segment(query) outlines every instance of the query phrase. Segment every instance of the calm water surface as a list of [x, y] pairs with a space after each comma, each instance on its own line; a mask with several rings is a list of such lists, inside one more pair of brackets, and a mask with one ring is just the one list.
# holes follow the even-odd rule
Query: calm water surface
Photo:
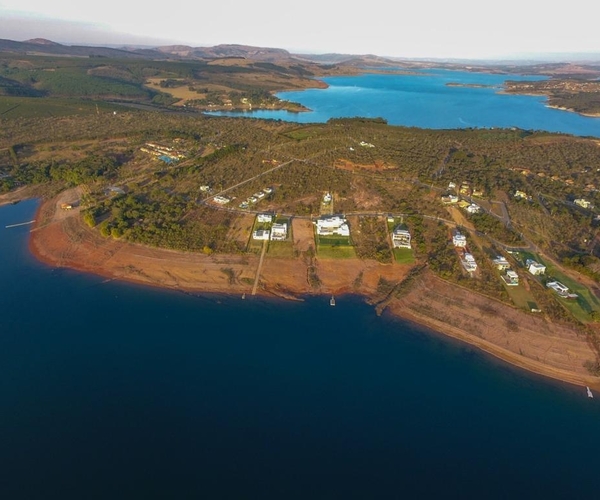
[[36, 204], [35, 200], [0, 208], [0, 491], [4, 499], [181, 498], [597, 498], [597, 471], [600, 440], [600, 399], [587, 399], [584, 390], [523, 373], [472, 349], [405, 322], [377, 315], [357, 297], [339, 297], [335, 308], [329, 307], [327, 297], [309, 298], [303, 303], [209, 295], [197, 296], [116, 282], [40, 264], [27, 252], [28, 226], [5, 230], [5, 225], [32, 219]]
[[[330, 88], [278, 93], [278, 97], [305, 105], [312, 111], [301, 113], [291, 113], [284, 111], [259, 111], [248, 113], [226, 113], [231, 115], [273, 119], [303, 123], [324, 122], [331, 118], [360, 116], [365, 117], [383, 117], [392, 125], [412, 126], [435, 129], [516, 127], [527, 130], [541, 130], [566, 133], [575, 135], [600, 137], [600, 118], [586, 117], [574, 113], [547, 107], [545, 96], [534, 96], [499, 94], [505, 80], [535, 80], [544, 78], [535, 76], [502, 75], [443, 70], [428, 70], [416, 75], [370, 74], [360, 76], [323, 78]], [[464, 85], [484, 85], [484, 87], [448, 86], [449, 82]]]

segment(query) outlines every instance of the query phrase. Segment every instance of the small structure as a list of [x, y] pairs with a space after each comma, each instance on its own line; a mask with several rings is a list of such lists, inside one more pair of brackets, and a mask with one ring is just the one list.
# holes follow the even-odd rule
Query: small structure
[[510, 266], [509, 262], [508, 262], [504, 256], [498, 255], [493, 261], [494, 265], [496, 266], [498, 270], [505, 270], [509, 268]]
[[227, 197], [218, 195], [213, 198], [213, 201], [218, 204], [223, 205], [228, 204], [231, 200]]
[[450, 194], [446, 195], [443, 195], [441, 198], [442, 202], [446, 204], [457, 203], [459, 199], [458, 196]]
[[269, 230], [256, 230], [255, 232], [254, 230], [252, 237], [256, 240], [269, 240], [270, 233]]
[[276, 241], [283, 241], [287, 239], [287, 224], [283, 223], [274, 223], [271, 228], [271, 240]]
[[523, 199], [531, 201], [531, 196], [530, 196], [525, 192], [520, 190], [516, 190], [514, 194], [514, 198], [517, 199]]
[[331, 203], [332, 199], [332, 197], [330, 193], [328, 191], [323, 197], [323, 202], [324, 204], [328, 204]]
[[515, 271], [508, 269], [504, 275], [502, 275], [502, 278], [505, 283], [509, 286], [518, 286], [519, 282], [519, 278], [517, 273]]
[[551, 281], [546, 284], [547, 287], [553, 289], [560, 297], [565, 298], [577, 298], [577, 294], [571, 293], [568, 287], [558, 281]]
[[264, 191], [262, 192], [268, 195], [272, 193], [273, 192], [273, 188], [269, 187], [265, 187], [262, 191]]
[[110, 186], [106, 188], [104, 192], [106, 196], [115, 196], [127, 194], [123, 188], [116, 186]]
[[470, 205], [466, 207], [466, 211], [469, 213], [473, 214], [478, 213], [482, 210], [481, 209], [477, 204], [471, 203]]
[[272, 221], [273, 216], [271, 214], [261, 213], [257, 215], [257, 222], [262, 223], [271, 223]]
[[66, 210], [71, 210], [73, 208], [72, 204], [68, 203], [62, 203], [60, 206], [61, 209]]
[[467, 252], [466, 251], [461, 259], [461, 262], [466, 271], [470, 272], [474, 272], [477, 268], [477, 264], [473, 255]]
[[466, 236], [461, 233], [458, 231], [454, 231], [452, 239], [454, 247], [464, 248], [467, 245]]
[[575, 199], [573, 203], [583, 208], [587, 209], [591, 208], [592, 204], [588, 201], [582, 198], [580, 199]]
[[526, 266], [528, 270], [531, 274], [535, 276], [545, 274], [546, 268], [547, 267], [537, 262], [532, 259], [527, 259], [526, 262]]
[[411, 237], [410, 233], [406, 227], [402, 225], [399, 225], [393, 230], [392, 237], [393, 248], [411, 248]]

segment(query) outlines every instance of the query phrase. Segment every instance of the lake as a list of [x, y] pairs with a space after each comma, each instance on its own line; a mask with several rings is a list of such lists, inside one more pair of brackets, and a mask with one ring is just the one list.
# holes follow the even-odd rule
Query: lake
[[304, 302], [189, 294], [124, 283], [39, 264], [28, 251], [29, 225], [5, 229], [6, 225], [32, 220], [38, 202], [33, 200], [0, 208], [0, 491], [4, 499], [183, 498], [387, 498], [595, 498], [598, 490], [596, 475], [600, 437], [600, 400], [586, 398], [585, 390], [522, 372], [464, 345], [412, 324], [384, 315], [380, 317], [357, 296], [339, 296], [335, 309], [329, 306], [328, 297], [307, 297]]
[[546, 97], [539, 96], [516, 95], [499, 93], [505, 80], [539, 80], [545, 77], [521, 75], [502, 75], [437, 69], [409, 75], [381, 74], [367, 74], [356, 76], [323, 78], [329, 88], [277, 93], [278, 98], [300, 103], [309, 108], [311, 112], [293, 113], [282, 111], [262, 111], [227, 113], [212, 113], [268, 119], [274, 119], [302, 123], [325, 122], [331, 118], [360, 116], [373, 118], [382, 116], [389, 124], [434, 129], [479, 128], [502, 128], [515, 127], [527, 130], [542, 130], [584, 136], [600, 137], [600, 118], [582, 116], [571, 112], [546, 107]]

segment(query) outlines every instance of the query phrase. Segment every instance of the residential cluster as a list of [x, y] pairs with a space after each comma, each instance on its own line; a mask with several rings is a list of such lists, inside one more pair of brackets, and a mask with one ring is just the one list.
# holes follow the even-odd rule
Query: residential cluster
[[145, 146], [140, 148], [141, 151], [150, 154], [167, 163], [170, 163], [185, 158], [185, 154], [183, 152], [179, 151], [172, 147], [162, 145], [155, 143], [149, 142], [145, 144]]
[[[271, 214], [262, 213], [257, 215], [256, 220], [257, 223], [263, 226], [262, 228], [254, 231], [252, 235], [252, 239], [259, 240], [286, 241], [288, 234], [288, 222], [273, 222], [274, 216]], [[269, 229], [264, 228], [265, 224], [269, 226]]]
[[455, 248], [458, 254], [462, 265], [467, 272], [472, 273], [477, 270], [477, 263], [474, 257], [470, 252], [468, 248], [467, 243], [466, 236], [459, 231], [455, 229], [452, 234], [452, 241]]
[[457, 184], [451, 181], [448, 185], [448, 192], [441, 196], [442, 203], [447, 204], [456, 204], [461, 208], [472, 214], [481, 212], [481, 207], [474, 203], [460, 198], [459, 195], [470, 196], [483, 196], [483, 191], [478, 188], [472, 188], [469, 183], [464, 182], [457, 188]]
[[268, 195], [272, 194], [273, 190], [271, 187], [266, 187], [262, 190], [255, 193], [249, 197], [239, 205], [239, 208], [246, 209], [252, 205], [256, 204], [263, 199]]
[[507, 286], [518, 286], [519, 282], [519, 277], [517, 273], [511, 269], [508, 261], [504, 256], [498, 255], [494, 260], [493, 258], [493, 263], [499, 271], [503, 271], [505, 273], [501, 275], [501, 279], [505, 282]]

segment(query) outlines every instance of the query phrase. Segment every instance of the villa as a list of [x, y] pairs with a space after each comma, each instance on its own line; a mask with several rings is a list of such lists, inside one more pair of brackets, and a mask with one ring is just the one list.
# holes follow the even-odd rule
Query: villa
[[453, 245], [456, 247], [464, 248], [467, 245], [466, 236], [457, 231], [456, 230], [453, 234], [453, 239], [452, 237]]
[[257, 222], [260, 223], [271, 223], [272, 221], [272, 217], [274, 217], [270, 214], [261, 213], [257, 215]]
[[253, 232], [253, 239], [258, 240], [269, 240], [270, 233], [269, 230], [258, 230]]
[[393, 230], [392, 237], [393, 248], [411, 248], [411, 236], [408, 230], [401, 225], [399, 225]]
[[527, 259], [526, 262], [526, 266], [528, 270], [531, 274], [535, 276], [544, 274], [546, 270], [546, 266], [543, 265], [531, 259]]
[[213, 200], [214, 202], [221, 205], [224, 205], [230, 202], [231, 200], [228, 198], [224, 196], [220, 196], [218, 195], [213, 198]]
[[502, 278], [504, 282], [505, 282], [507, 286], [518, 286], [519, 282], [519, 278], [517, 273], [516, 272], [509, 269], [508, 268], [505, 275], [502, 275]]
[[349, 236], [350, 234], [349, 227], [345, 218], [336, 215], [334, 216], [328, 216], [318, 219], [315, 223], [317, 227], [317, 234], [321, 236], [332, 236], [330, 235]]
[[474, 272], [477, 268], [477, 264], [473, 255], [469, 253], [465, 253], [463, 257], [462, 259], [461, 257], [461, 262], [466, 271], [470, 272]]
[[274, 223], [271, 228], [271, 240], [276, 241], [283, 241], [287, 239], [287, 224], [283, 223]]
[[493, 258], [493, 263], [497, 268], [499, 270], [504, 270], [509, 268], [510, 266], [509, 262], [504, 257], [499, 255], [494, 260]]
[[560, 297], [565, 298], [577, 298], [577, 294], [571, 293], [568, 287], [558, 281], [550, 281], [545, 285], [555, 291]]

